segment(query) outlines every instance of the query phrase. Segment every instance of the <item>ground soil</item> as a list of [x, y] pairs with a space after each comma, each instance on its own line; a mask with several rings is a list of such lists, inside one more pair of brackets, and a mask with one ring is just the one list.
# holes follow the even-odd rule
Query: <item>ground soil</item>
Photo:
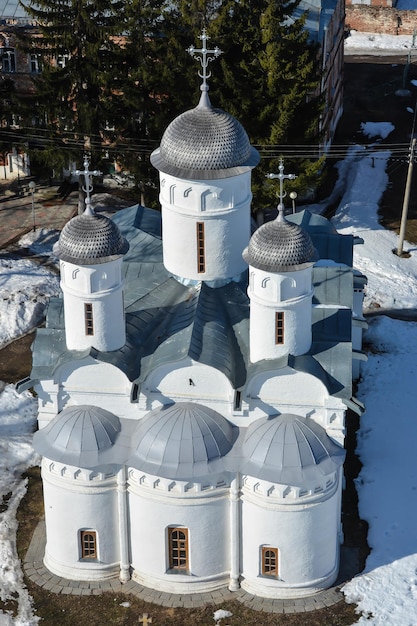
[[[339, 154], [353, 143], [371, 144], [360, 131], [361, 122], [392, 122], [396, 130], [381, 143], [392, 146], [393, 156], [388, 163], [389, 186], [383, 197], [380, 210], [382, 224], [389, 228], [398, 230], [407, 173], [407, 158], [412, 130], [413, 116], [406, 108], [414, 109], [417, 87], [410, 86], [409, 79], [417, 79], [417, 67], [412, 64], [408, 70], [407, 86], [412, 90], [409, 95], [399, 96], [395, 94], [403, 85], [405, 60], [384, 57], [360, 58], [349, 57], [345, 65], [345, 112], [339, 124], [333, 149]], [[219, 607], [211, 606], [193, 611], [182, 609], [168, 609], [147, 604], [131, 597], [108, 594], [98, 597], [77, 598], [52, 594], [26, 581], [43, 626], [71, 626], [81, 623], [100, 626], [105, 623], [128, 626], [139, 623], [139, 617], [147, 612], [155, 626], [192, 626], [213, 624], [213, 611]], [[369, 550], [366, 539], [367, 525], [358, 515], [356, 491], [354, 481], [362, 465], [354, 454], [359, 417], [349, 412], [347, 419], [347, 438], [346, 486], [343, 503], [343, 519], [345, 544], [358, 549], [360, 562], [359, 569], [363, 567]], [[356, 619], [353, 607], [342, 602], [325, 610], [295, 615], [270, 615], [252, 611], [234, 601], [221, 606], [233, 613], [233, 622], [248, 626], [257, 625], [270, 626], [340, 626], [352, 624]], [[28, 494], [24, 499], [19, 510], [18, 550], [20, 557], [24, 555], [36, 524], [42, 513], [42, 490], [38, 467], [28, 471]], [[30, 345], [34, 335], [28, 335], [0, 351], [0, 380], [15, 382], [29, 374], [31, 365]], [[405, 238], [417, 244], [417, 202], [416, 185], [413, 181], [409, 211], [409, 221]], [[336, 174], [331, 157], [328, 162], [326, 182], [321, 191], [322, 198], [332, 189]], [[130, 601], [130, 607], [121, 609], [120, 603]]]

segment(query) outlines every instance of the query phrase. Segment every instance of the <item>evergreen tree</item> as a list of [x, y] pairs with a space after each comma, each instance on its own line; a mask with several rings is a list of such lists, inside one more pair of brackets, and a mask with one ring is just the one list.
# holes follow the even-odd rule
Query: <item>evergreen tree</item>
[[[317, 45], [310, 43], [304, 16], [294, 18], [299, 0], [280, 1], [276, 0], [225, 0], [210, 27], [211, 36], [224, 52], [220, 62], [220, 70], [213, 71], [212, 89], [215, 94], [213, 98], [225, 109], [237, 117], [247, 131], [252, 143], [260, 147], [261, 155], [265, 156], [253, 173], [254, 210], [276, 203], [276, 183], [265, 181], [266, 172], [278, 172], [279, 158], [268, 158], [268, 146], [291, 146], [310, 143], [317, 144], [319, 140], [318, 125], [321, 108], [321, 97], [317, 93], [320, 77]], [[285, 170], [299, 175], [295, 183], [286, 183], [286, 190], [297, 189], [299, 193], [317, 184], [319, 172], [323, 165], [323, 160], [290, 159], [285, 162]]]
[[[122, 30], [120, 17], [123, 5], [120, 0], [37, 0], [36, 5], [23, 5], [28, 14], [38, 22], [39, 36], [21, 40], [20, 47], [38, 56], [42, 65], [42, 72], [34, 77], [36, 111], [42, 130], [38, 133], [44, 144], [42, 153], [46, 163], [53, 167], [67, 166], [71, 159], [81, 166], [84, 151], [90, 151], [94, 167], [100, 164], [106, 144], [114, 139], [114, 131], [116, 127], [118, 94], [114, 87], [118, 71], [117, 62], [120, 45], [116, 38]], [[30, 126], [30, 117], [33, 113], [33, 104], [30, 108], [22, 102], [21, 113]]]

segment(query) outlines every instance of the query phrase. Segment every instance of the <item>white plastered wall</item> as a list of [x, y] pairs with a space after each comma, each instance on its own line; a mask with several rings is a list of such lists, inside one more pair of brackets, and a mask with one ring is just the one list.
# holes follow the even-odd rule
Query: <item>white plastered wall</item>
[[[71, 350], [81, 350], [92, 347], [102, 351], [111, 351], [121, 348], [125, 342], [125, 329], [123, 295], [123, 282], [121, 274], [122, 257], [115, 260], [100, 264], [83, 266], [61, 261], [60, 265], [61, 277], [61, 286], [63, 293], [64, 303], [65, 328], [67, 348]], [[93, 335], [86, 335], [85, 304], [92, 304], [93, 328]]]
[[[131, 538], [131, 547], [133, 579], [142, 584], [153, 589], [171, 593], [210, 592], [228, 585], [230, 572], [230, 535], [229, 490], [224, 487], [207, 487], [202, 491], [202, 483], [188, 484], [156, 478], [130, 469], [128, 490]], [[188, 529], [189, 547], [189, 570], [187, 574], [169, 571], [168, 548], [168, 527], [182, 527]]]
[[[340, 480], [336, 474], [329, 482], [333, 481], [326, 492], [300, 497], [293, 497], [289, 488], [282, 493], [290, 492], [286, 498], [274, 497], [272, 486], [261, 493], [257, 492], [261, 482], [252, 478], [244, 482], [242, 493], [242, 587], [250, 593], [266, 597], [285, 598], [307, 596], [330, 586], [338, 575], [339, 559]], [[261, 547], [271, 547], [278, 548], [278, 577], [263, 576], [261, 566]]]
[[[44, 561], [47, 568], [56, 575], [72, 580], [100, 580], [113, 577], [119, 573], [120, 565], [119, 543], [118, 538], [119, 533], [117, 507], [116, 475], [95, 474], [87, 470], [82, 470], [43, 458], [42, 463], [42, 473], [45, 509], [45, 516], [47, 540]], [[97, 533], [98, 559], [81, 559], [80, 530], [91, 530]]]
[[[250, 267], [248, 295], [250, 299], [250, 358], [253, 363], [265, 359], [277, 358], [285, 354], [299, 355], [304, 354], [310, 349], [312, 338], [311, 323], [312, 307], [312, 268], [308, 267], [298, 271], [275, 273], [268, 272]], [[284, 341], [281, 345], [275, 342], [276, 312], [284, 312]]]
[[50, 380], [44, 381], [36, 387], [38, 394], [38, 421], [40, 429], [45, 426], [61, 411], [68, 406], [79, 405], [91, 405], [100, 407], [113, 413], [119, 417], [137, 419], [137, 405], [130, 402], [130, 395], [131, 383], [123, 372], [113, 365], [95, 360], [93, 357], [88, 357], [80, 361], [72, 361], [56, 369], [54, 382]]
[[[245, 173], [229, 178], [208, 181], [194, 180], [184, 180], [160, 173], [160, 201], [162, 209], [163, 249], [164, 266], [173, 274], [188, 279], [208, 281], [231, 278], [242, 273], [248, 267], [242, 257], [242, 251], [247, 246], [250, 236], [250, 207], [252, 196], [250, 186], [251, 174], [249, 170]], [[197, 261], [197, 222], [204, 222], [204, 242], [205, 272], [199, 272]]]

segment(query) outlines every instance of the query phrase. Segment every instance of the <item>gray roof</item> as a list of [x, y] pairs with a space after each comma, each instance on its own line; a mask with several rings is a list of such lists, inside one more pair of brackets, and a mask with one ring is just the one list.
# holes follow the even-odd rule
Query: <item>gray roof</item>
[[220, 109], [213, 108], [206, 92], [203, 91], [199, 105], [195, 108], [185, 112], [173, 120], [164, 133], [160, 147], [151, 154], [151, 163], [160, 171], [183, 178], [196, 179], [215, 179], [237, 175], [249, 168], [253, 167], [258, 163], [260, 158], [258, 152], [251, 146], [246, 132], [240, 123], [231, 115]]
[[283, 414], [258, 420], [248, 427], [242, 448], [244, 461], [242, 472], [257, 478], [282, 484], [288, 484], [296, 486], [304, 486], [336, 471], [344, 461], [345, 454], [344, 450], [330, 439], [325, 430], [311, 419], [291, 414]]
[[290, 354], [286, 360], [274, 360], [251, 364], [249, 358], [249, 302], [247, 294], [247, 277], [240, 283], [230, 283], [224, 287], [212, 288], [204, 283], [200, 286], [181, 284], [167, 272], [162, 263], [162, 251], [160, 213], [138, 206], [119, 211], [113, 218], [121, 233], [130, 242], [130, 248], [124, 259], [126, 320], [127, 342], [120, 350], [105, 352], [89, 349], [82, 351], [67, 351], [65, 341], [62, 298], [51, 299], [48, 310], [46, 328], [38, 328], [33, 348], [32, 380], [53, 378], [57, 368], [65, 363], [91, 356], [100, 361], [110, 363], [124, 372], [131, 382], [140, 385], [155, 367], [189, 358], [214, 368], [226, 375], [234, 389], [244, 389], [247, 382], [258, 370], [284, 367], [288, 364], [295, 369], [308, 372], [322, 380], [331, 393], [337, 395], [347, 402], [352, 396], [351, 363], [351, 310], [340, 309], [340, 305], [350, 307], [352, 295], [351, 270], [335, 265], [324, 267], [313, 267], [313, 280], [316, 291], [316, 303], [324, 306], [313, 307], [313, 342], [309, 355], [294, 358]]
[[155, 409], [139, 422], [132, 441], [133, 453], [126, 464], [154, 475], [188, 479], [193, 477], [204, 476], [209, 473], [209, 463], [226, 455], [232, 448], [235, 438], [234, 427], [224, 417], [212, 409], [195, 403], [185, 402]]
[[288, 221], [281, 210], [276, 219], [261, 226], [253, 233], [248, 246], [244, 251], [243, 256], [247, 263], [254, 268], [272, 272], [287, 271], [313, 265], [315, 253], [312, 241], [307, 231], [299, 226]]
[[103, 453], [110, 450], [114, 444], [121, 430], [120, 419], [113, 414], [99, 407], [81, 405], [83, 406], [71, 406], [65, 409], [52, 420], [46, 427], [35, 433], [33, 443], [35, 450], [40, 454], [50, 459], [79, 467], [87, 467], [101, 465]]
[[80, 265], [88, 265], [106, 262], [118, 258], [127, 252], [129, 245], [122, 236], [119, 229], [113, 220], [101, 214], [87, 211], [73, 218], [64, 226], [54, 250], [60, 260]]

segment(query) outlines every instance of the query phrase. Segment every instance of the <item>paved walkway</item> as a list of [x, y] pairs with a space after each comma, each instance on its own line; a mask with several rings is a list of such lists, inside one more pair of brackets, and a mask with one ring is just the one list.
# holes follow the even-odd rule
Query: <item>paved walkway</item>
[[45, 531], [45, 523], [43, 519], [38, 524], [35, 530], [23, 564], [27, 576], [36, 584], [53, 593], [79, 596], [84, 595], [100, 595], [106, 592], [131, 594], [144, 601], [168, 607], [198, 608], [210, 604], [218, 605], [231, 600], [237, 600], [253, 610], [275, 613], [296, 613], [307, 612], [332, 606], [345, 600], [343, 594], [338, 587], [348, 580], [358, 572], [357, 550], [342, 548], [341, 571], [337, 585], [311, 597], [287, 600], [270, 599], [253, 596], [242, 590], [231, 592], [227, 588], [209, 593], [200, 593], [183, 595], [160, 592], [143, 586], [133, 581], [122, 584], [117, 578], [101, 582], [93, 581], [74, 581], [65, 579], [52, 574], [44, 567], [43, 560], [46, 540]]
[[36, 229], [44, 228], [62, 230], [63, 226], [77, 213], [77, 206], [78, 198], [77, 193], [71, 193], [63, 202], [58, 195], [56, 187], [41, 189], [37, 188], [34, 194], [34, 208], [32, 212], [32, 198], [30, 192], [24, 192], [22, 196], [12, 194], [0, 187], [0, 250], [12, 244], [25, 234], [33, 229], [34, 220]]

